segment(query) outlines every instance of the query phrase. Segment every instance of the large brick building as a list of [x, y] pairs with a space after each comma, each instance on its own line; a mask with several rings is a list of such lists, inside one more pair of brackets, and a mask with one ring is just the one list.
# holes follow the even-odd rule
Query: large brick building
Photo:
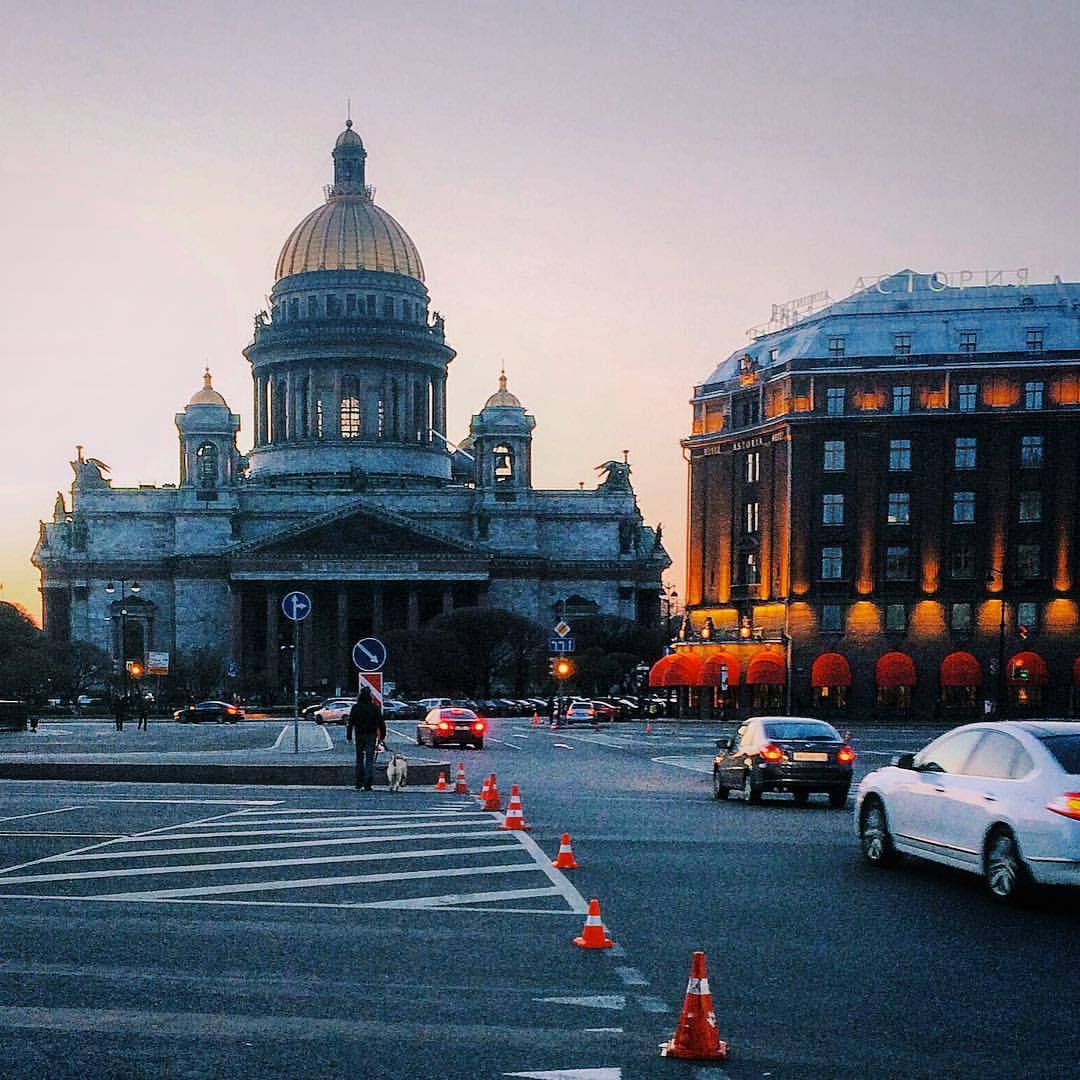
[[[703, 683], [705, 703], [833, 712], [859, 717], [901, 714], [967, 716], [999, 703], [1008, 713], [1070, 713], [1076, 703], [1080, 667], [1077, 463], [1080, 450], [1080, 284], [962, 283], [905, 269], [784, 328], [765, 328], [693, 390], [693, 432], [683, 440], [690, 471], [686, 644], [669, 684]], [[728, 690], [718, 687], [721, 662], [726, 668]]]
[[[253, 340], [244, 351], [253, 379], [253, 446], [243, 454], [236, 443], [241, 421], [211, 384], [210, 374], [175, 421], [180, 439], [179, 483], [123, 489], [105, 478], [103, 464], [78, 452], [70, 496], [58, 494], [51, 521], [42, 523], [33, 561], [40, 568], [46, 633], [55, 640], [83, 639], [105, 647], [116, 659], [143, 660], [149, 651], [186, 654], [209, 649], [242, 682], [287, 682], [290, 634], [279, 604], [284, 593], [300, 587], [312, 595], [313, 612], [303, 625], [303, 685], [324, 690], [351, 684], [350, 645], [362, 635], [413, 628], [454, 607], [484, 605], [512, 610], [548, 626], [561, 615], [601, 613], [655, 623], [662, 572], [670, 562], [655, 531], [642, 522], [625, 460], [607, 462], [596, 490], [536, 490], [531, 479], [534, 418], [507, 387], [505, 374], [457, 447], [446, 438], [446, 371], [455, 354], [446, 341], [443, 318], [431, 312], [420, 254], [400, 224], [376, 204], [365, 179], [367, 150], [349, 123], [333, 147], [333, 180], [327, 198], [290, 233], [278, 259], [270, 311], [256, 315]], [[139, 582], [137, 596], [115, 587], [126, 583]]]

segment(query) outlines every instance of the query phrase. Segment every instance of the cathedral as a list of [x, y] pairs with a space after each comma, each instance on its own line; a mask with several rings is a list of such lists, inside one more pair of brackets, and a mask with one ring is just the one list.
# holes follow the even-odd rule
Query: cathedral
[[606, 462], [595, 490], [536, 490], [530, 477], [534, 418], [508, 387], [505, 373], [459, 442], [447, 437], [447, 374], [455, 353], [447, 342], [443, 317], [431, 309], [419, 252], [401, 225], [375, 202], [366, 180], [366, 149], [350, 120], [332, 148], [333, 178], [324, 201], [289, 234], [278, 258], [269, 309], [256, 315], [253, 338], [244, 350], [253, 383], [253, 428], [248, 449], [240, 449], [240, 418], [212, 384], [211, 372], [175, 419], [179, 437], [179, 483], [114, 487], [105, 464], [77, 450], [70, 496], [58, 492], [51, 521], [43, 522], [32, 560], [40, 572], [45, 633], [54, 641], [84, 640], [102, 646], [119, 663], [211, 651], [240, 683], [287, 683], [292, 632], [280, 606], [284, 594], [300, 588], [312, 598], [312, 612], [302, 625], [302, 685], [327, 692], [352, 685], [351, 645], [361, 637], [399, 629], [419, 629], [431, 618], [459, 607], [505, 608], [549, 627], [561, 617], [601, 613], [649, 624], [657, 619], [662, 571], [670, 564], [659, 533], [642, 522], [625, 459]]

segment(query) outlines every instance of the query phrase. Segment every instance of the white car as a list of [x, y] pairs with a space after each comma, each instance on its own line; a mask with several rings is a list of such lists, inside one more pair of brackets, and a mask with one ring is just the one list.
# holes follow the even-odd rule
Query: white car
[[339, 699], [329, 699], [313, 712], [313, 717], [316, 722], [321, 724], [330, 723], [345, 723], [352, 707], [355, 703], [355, 699], [337, 698]]
[[892, 764], [867, 774], [859, 785], [855, 805], [855, 826], [865, 858], [874, 865], [887, 864], [900, 852], [981, 874], [993, 898], [1005, 902], [1017, 900], [1029, 884], [1080, 885], [1080, 723], [1061, 720], [1030, 720], [969, 724], [947, 732], [913, 755], [901, 753]]

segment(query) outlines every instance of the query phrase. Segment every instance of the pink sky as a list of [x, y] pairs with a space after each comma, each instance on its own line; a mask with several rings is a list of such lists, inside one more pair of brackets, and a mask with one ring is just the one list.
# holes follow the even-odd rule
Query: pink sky
[[38, 613], [37, 575], [27, 560], [58, 489], [69, 489], [74, 444], [110, 464], [116, 485], [177, 481], [176, 413], [200, 385], [204, 364], [242, 421], [241, 448], [250, 446], [250, 376], [240, 353], [271, 285], [275, 258], [290, 229], [320, 201], [347, 96], [369, 153], [368, 174], [380, 203], [406, 227], [423, 256], [433, 301], [458, 352], [449, 380], [450, 436], [460, 438], [506, 365], [510, 387], [536, 416], [534, 479], [540, 487], [593, 486], [594, 466], [629, 449], [641, 508], [677, 560], [669, 578], [682, 593], [686, 477], [678, 442], [689, 426], [689, 392], [781, 301], [825, 288], [842, 297], [858, 277], [901, 269], [1031, 268], [1032, 281], [1080, 275], [1075, 197], [1080, 167], [1075, 58], [1080, 9], [1075, 3], [665, 3], [317, 3], [40, 4], [5, 13], [0, 47], [0, 87], [5, 403], [0, 435], [0, 596]]

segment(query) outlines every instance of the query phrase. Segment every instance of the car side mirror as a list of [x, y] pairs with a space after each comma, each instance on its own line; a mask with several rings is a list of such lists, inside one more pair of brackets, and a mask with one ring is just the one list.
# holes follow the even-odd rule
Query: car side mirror
[[891, 764], [895, 767], [908, 770], [914, 769], [914, 754], [910, 753], [901, 753], [893, 757]]

